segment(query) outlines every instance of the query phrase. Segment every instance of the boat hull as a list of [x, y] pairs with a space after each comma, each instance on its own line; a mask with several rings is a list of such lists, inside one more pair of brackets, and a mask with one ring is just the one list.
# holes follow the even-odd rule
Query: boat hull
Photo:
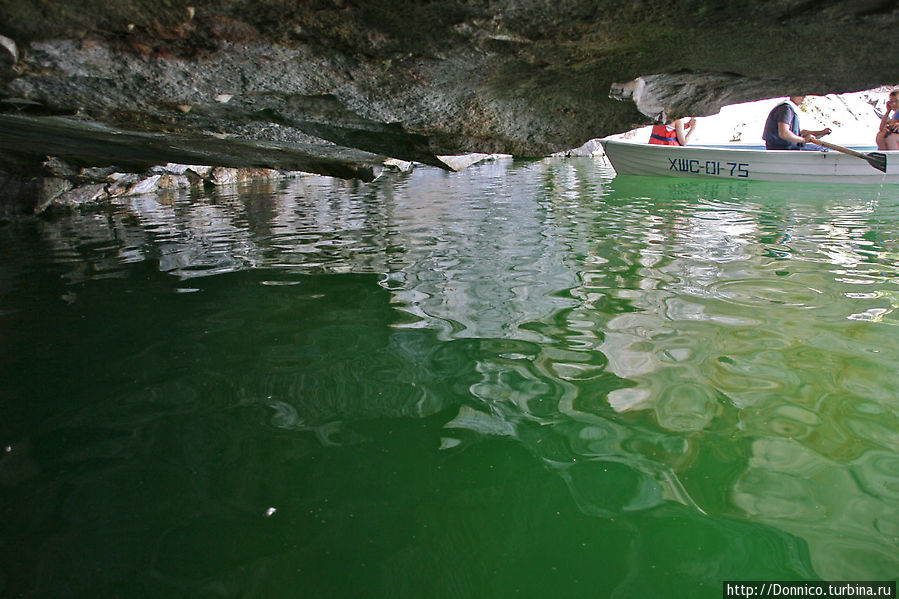
[[870, 165], [866, 160], [834, 151], [791, 151], [693, 146], [667, 146], [608, 140], [602, 142], [606, 155], [618, 174], [646, 175], [741, 180], [804, 182], [844, 184], [866, 184], [899, 183], [899, 152], [882, 152], [887, 158], [887, 173], [882, 172]]

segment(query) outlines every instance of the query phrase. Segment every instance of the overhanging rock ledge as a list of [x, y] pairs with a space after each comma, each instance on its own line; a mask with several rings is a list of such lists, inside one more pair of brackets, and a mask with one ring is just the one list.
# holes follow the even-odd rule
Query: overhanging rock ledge
[[714, 113], [721, 105], [792, 93], [818, 94], [867, 89], [889, 82], [898, 68], [891, 48], [899, 22], [896, 3], [871, 0], [849, 3], [754, 0], [737, 4], [710, 1], [587, 1], [515, 0], [474, 3], [465, 1], [244, 0], [200, 1], [0, 0], [0, 159], [6, 171], [36, 172], [49, 154], [79, 165], [119, 164], [134, 169], [167, 162], [297, 169], [349, 178], [368, 178], [388, 157], [449, 168], [438, 156], [481, 152], [532, 156], [549, 154], [659, 118]]

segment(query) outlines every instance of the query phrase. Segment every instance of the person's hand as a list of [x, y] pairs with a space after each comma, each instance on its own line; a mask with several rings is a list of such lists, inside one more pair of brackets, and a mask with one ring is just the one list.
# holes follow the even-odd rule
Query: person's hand
[[832, 133], [832, 131], [829, 127], [824, 129], [817, 134], [819, 138], [820, 137], [827, 135]]

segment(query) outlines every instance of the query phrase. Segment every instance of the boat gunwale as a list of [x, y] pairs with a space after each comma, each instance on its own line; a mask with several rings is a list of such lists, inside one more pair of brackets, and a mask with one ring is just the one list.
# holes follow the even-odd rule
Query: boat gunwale
[[[658, 160], [653, 154], [664, 153], [672, 160], [672, 153], [692, 153], [703, 158], [707, 156], [755, 158], [760, 161], [752, 176], [740, 179], [750, 181], [778, 181], [844, 183], [851, 184], [899, 184], [899, 151], [870, 150], [882, 153], [888, 157], [888, 172], [879, 171], [860, 158], [833, 151], [770, 150], [758, 147], [734, 147], [703, 145], [673, 146], [651, 144], [633, 141], [603, 138], [599, 140], [606, 156], [618, 174], [628, 174], [711, 180], [737, 179], [733, 176], [727, 177], [716, 173], [684, 172], [649, 163]], [[618, 149], [631, 154], [614, 156]], [[646, 157], [641, 160], [633, 152]], [[790, 160], [784, 161], [780, 158], [788, 156]], [[617, 158], [619, 166], [614, 165]]]

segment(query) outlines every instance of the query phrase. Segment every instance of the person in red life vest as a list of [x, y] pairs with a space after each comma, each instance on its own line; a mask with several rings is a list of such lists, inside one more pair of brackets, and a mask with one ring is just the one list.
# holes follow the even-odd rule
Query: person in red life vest
[[664, 145], [682, 146], [686, 145], [690, 137], [695, 130], [696, 120], [692, 118], [687, 119], [681, 118], [667, 124], [657, 125], [653, 126], [649, 140], [649, 144]]
[[876, 140], [877, 148], [881, 150], [899, 150], [899, 90], [895, 90], [890, 93], [887, 105], [887, 109], [881, 120], [880, 128], [876, 136]]

